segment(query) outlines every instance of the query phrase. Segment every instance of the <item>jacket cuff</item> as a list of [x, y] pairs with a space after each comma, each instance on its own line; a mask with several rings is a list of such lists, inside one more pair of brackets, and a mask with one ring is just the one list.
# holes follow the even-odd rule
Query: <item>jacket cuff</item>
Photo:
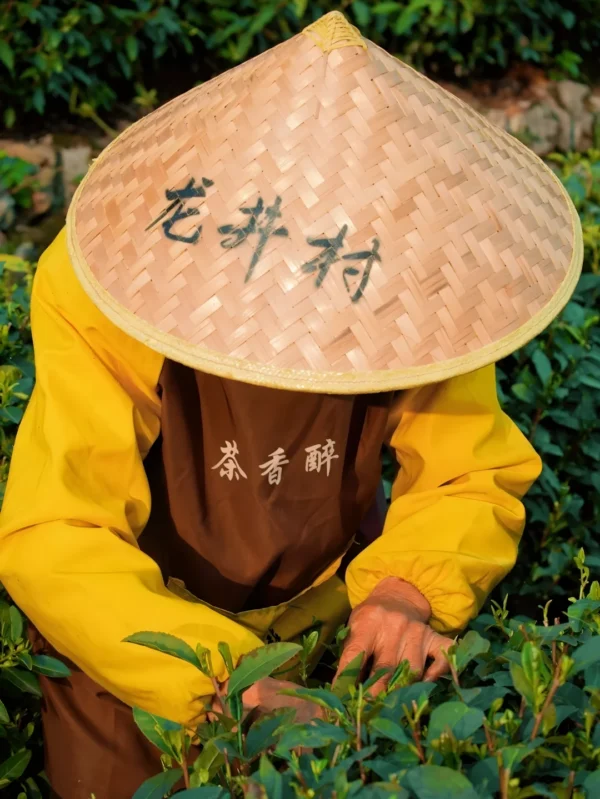
[[390, 553], [389, 559], [383, 560], [377, 556], [369, 556], [367, 549], [350, 564], [346, 573], [346, 582], [351, 606], [354, 607], [365, 599], [380, 582], [387, 577], [394, 576], [414, 586], [429, 602], [431, 609], [430, 626], [435, 630], [446, 635], [454, 635], [461, 631], [478, 612], [476, 597], [455, 560], [449, 555], [442, 560], [427, 553]]

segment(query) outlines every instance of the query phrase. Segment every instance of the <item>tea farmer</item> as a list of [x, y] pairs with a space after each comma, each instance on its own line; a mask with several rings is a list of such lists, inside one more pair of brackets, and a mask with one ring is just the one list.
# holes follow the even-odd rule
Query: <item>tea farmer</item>
[[[227, 640], [236, 659], [273, 639], [294, 639], [320, 619], [322, 642], [352, 613], [343, 664], [362, 651], [375, 668], [394, 666], [405, 658], [429, 680], [445, 671], [442, 651], [477, 612], [488, 593], [513, 566], [524, 521], [522, 497], [541, 470], [539, 457], [498, 405], [493, 364], [541, 332], [565, 304], [579, 275], [582, 247], [577, 215], [558, 180], [528, 149], [431, 82], [361, 36], [336, 12], [277, 47], [170, 102], [126, 130], [95, 162], [72, 202], [65, 230], [41, 258], [31, 304], [37, 383], [16, 443], [0, 531], [0, 578], [37, 630], [37, 651], [56, 651], [74, 665], [70, 680], [43, 682], [47, 774], [61, 799], [124, 799], [159, 768], [157, 757], [135, 728], [129, 707], [134, 706], [192, 726], [201, 721], [214, 688], [191, 664], [122, 641], [137, 631], [161, 631], [210, 648], [220, 682], [228, 678], [216, 645]], [[381, 446], [389, 441], [401, 466], [382, 533], [350, 561], [343, 584], [337, 572], [378, 490]], [[274, 679], [264, 681], [245, 695], [246, 706], [264, 710], [291, 702]]]

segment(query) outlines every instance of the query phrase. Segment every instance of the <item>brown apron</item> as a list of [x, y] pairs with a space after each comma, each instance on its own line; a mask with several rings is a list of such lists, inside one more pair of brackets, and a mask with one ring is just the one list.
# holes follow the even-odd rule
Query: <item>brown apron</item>
[[[183, 597], [211, 605], [258, 633], [264, 640], [300, 638], [318, 620], [322, 623], [317, 657], [349, 611], [345, 589], [334, 571], [351, 548], [361, 523], [374, 503], [380, 479], [380, 455], [392, 400], [392, 393], [351, 397], [310, 394], [252, 386], [207, 375], [167, 361], [159, 381], [162, 398], [161, 436], [144, 462], [152, 493], [152, 513], [140, 540], [140, 548], [156, 560], [170, 589]], [[134, 726], [131, 710], [73, 666], [70, 680], [41, 679], [44, 693], [43, 717], [47, 774], [58, 799], [130, 799], [141, 782], [160, 771], [159, 755]], [[34, 633], [35, 649], [48, 651], [48, 645]]]

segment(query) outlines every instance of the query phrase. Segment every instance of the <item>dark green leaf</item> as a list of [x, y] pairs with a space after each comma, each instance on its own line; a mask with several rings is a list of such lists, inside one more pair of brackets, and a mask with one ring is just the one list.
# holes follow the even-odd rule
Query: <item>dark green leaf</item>
[[125, 45], [127, 56], [132, 63], [137, 59], [139, 52], [139, 47], [137, 38], [131, 35], [125, 39]]
[[446, 702], [433, 709], [428, 726], [427, 740], [431, 741], [437, 739], [443, 734], [449, 731], [460, 741], [468, 738], [483, 725], [484, 716], [482, 711], [468, 706], [461, 702]]
[[405, 781], [418, 799], [479, 799], [478, 795], [470, 781], [463, 774], [446, 767], [431, 765], [426, 765], [409, 770]]
[[301, 648], [298, 644], [284, 643], [276, 643], [267, 645], [245, 655], [241, 662], [230, 676], [228, 690], [229, 694], [241, 693], [256, 682], [270, 675], [299, 652]]
[[6, 67], [11, 73], [14, 68], [14, 52], [8, 42], [0, 38], [0, 60]]
[[33, 669], [33, 657], [26, 651], [22, 651], [17, 654], [18, 659], [22, 665], [30, 671]]
[[21, 690], [39, 697], [43, 696], [42, 695], [38, 680], [36, 676], [30, 672], [15, 668], [2, 670], [2, 677]]
[[496, 757], [490, 756], [476, 763], [468, 772], [468, 776], [473, 785], [479, 789], [480, 795], [484, 797], [495, 796], [499, 790], [499, 784], [498, 763]]
[[600, 770], [597, 770], [586, 777], [583, 783], [583, 788], [585, 789], [587, 797], [590, 799], [600, 796]]
[[488, 652], [490, 648], [490, 642], [485, 639], [474, 630], [470, 630], [455, 646], [455, 650], [457, 670], [460, 674], [473, 659]]
[[431, 693], [435, 690], [436, 684], [432, 682], [418, 682], [410, 685], [394, 689], [386, 698], [383, 703], [384, 707], [380, 714], [383, 717], [387, 717], [397, 721], [398, 713], [402, 714], [403, 705], [411, 709], [413, 701], [419, 704], [428, 698]]
[[548, 384], [552, 376], [553, 372], [551, 362], [545, 353], [540, 349], [536, 349], [532, 355], [532, 361], [539, 377], [544, 386]]
[[470, 707], [477, 708], [483, 711], [487, 711], [495, 700], [503, 697], [509, 693], [509, 689], [505, 687], [495, 685], [493, 686], [486, 686], [481, 688], [467, 689], [461, 690], [460, 695], [464, 702], [466, 702]]
[[224, 799], [227, 795], [225, 791], [221, 787], [212, 785], [203, 786], [187, 789], [176, 794], [177, 797], [185, 797], [188, 799]]
[[535, 750], [539, 744], [536, 740], [534, 742], [505, 747], [501, 750], [503, 763], [504, 767], [513, 772], [515, 768], [521, 761]]
[[71, 673], [70, 669], [61, 661], [53, 657], [42, 655], [34, 655], [32, 658], [34, 671], [48, 677], [59, 678], [66, 678], [70, 677]]
[[165, 771], [145, 781], [135, 793], [132, 799], [162, 799], [174, 786], [182, 777], [184, 772], [179, 768]]
[[405, 730], [397, 723], [389, 719], [379, 717], [375, 717], [368, 724], [370, 730], [376, 734], [376, 736], [386, 738], [401, 744], [409, 744], [409, 738]]
[[20, 777], [24, 772], [32, 756], [31, 750], [21, 750], [10, 757], [0, 764], [0, 788], [4, 787]]
[[14, 644], [23, 637], [23, 618], [15, 606], [11, 605], [9, 610], [10, 618], [10, 639]]
[[332, 692], [339, 698], [342, 699], [348, 694], [350, 687], [355, 686], [360, 676], [362, 663], [364, 658], [363, 653], [359, 653], [348, 665], [339, 676], [332, 688]]
[[369, 24], [371, 17], [371, 11], [367, 2], [363, 2], [363, 0], [354, 0], [351, 6], [357, 23], [360, 28], [365, 27]]
[[250, 758], [254, 757], [271, 746], [276, 742], [277, 734], [281, 729], [292, 724], [295, 716], [295, 709], [280, 709], [271, 714], [261, 717], [252, 725], [248, 731], [246, 739], [246, 755]]
[[185, 661], [200, 669], [200, 663], [196, 654], [190, 645], [178, 638], [169, 634], [152, 632], [140, 632], [125, 638], [123, 642], [137, 644], [151, 649], [177, 658]]
[[595, 636], [570, 653], [574, 661], [573, 669], [571, 673], [576, 674], [600, 660], [600, 636]]
[[283, 779], [281, 775], [264, 754], [260, 759], [259, 774], [263, 786], [264, 786], [268, 799], [284, 799], [284, 790]]
[[46, 101], [45, 95], [43, 89], [38, 86], [34, 91], [32, 95], [32, 104], [34, 108], [39, 114], [43, 114], [45, 109]]
[[136, 707], [133, 710], [133, 716], [136, 724], [145, 737], [161, 751], [166, 754], [173, 756], [174, 754], [172, 746], [166, 739], [165, 733], [170, 732], [182, 731], [181, 725], [145, 711]]
[[406, 747], [396, 752], [386, 753], [385, 758], [383, 757], [370, 759], [366, 764], [367, 767], [382, 779], [388, 780], [409, 768], [418, 764], [419, 759], [416, 753]]
[[348, 734], [341, 727], [318, 720], [309, 725], [305, 725], [297, 724], [289, 727], [280, 738], [276, 748], [276, 753], [284, 753], [289, 750], [299, 747], [314, 748], [326, 746], [333, 742], [340, 743], [345, 743], [348, 739]]
[[325, 708], [332, 710], [341, 716], [345, 716], [345, 709], [341, 700], [330, 691], [316, 688], [312, 689], [300, 687], [296, 689], [285, 690], [280, 693], [283, 695], [287, 695], [301, 698]]
[[1, 699], [0, 699], [0, 723], [8, 724], [10, 722], [10, 718], [7, 710]]

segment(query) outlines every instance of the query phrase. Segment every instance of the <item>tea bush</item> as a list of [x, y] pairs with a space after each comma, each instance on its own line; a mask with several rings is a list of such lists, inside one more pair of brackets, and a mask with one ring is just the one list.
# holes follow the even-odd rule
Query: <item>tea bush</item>
[[293, 35], [325, 12], [341, 8], [371, 39], [418, 65], [466, 75], [494, 65], [505, 68], [513, 58], [543, 64], [575, 77], [583, 64], [600, 44], [600, 18], [597, 0], [402, 0], [357, 0], [338, 3], [328, 0], [132, 0], [120, 3], [60, 0], [5, 0], [0, 7], [0, 94], [6, 127], [12, 126], [18, 114], [73, 111], [89, 117], [112, 109], [118, 99], [130, 102], [136, 82], [140, 105], [154, 102], [150, 90], [143, 87], [143, 77], [152, 66], [159, 73], [176, 57], [199, 82]]
[[[199, 798], [221, 797], [219, 785], [206, 785], [208, 779], [227, 785], [227, 769], [219, 765], [224, 752], [230, 757], [231, 783], [237, 791], [245, 779], [247, 796], [285, 798], [289, 796], [392, 796], [402, 788], [406, 797], [499, 796], [506, 799], [540, 796], [576, 799], [598, 796], [600, 682], [599, 645], [600, 597], [598, 586], [579, 588], [581, 572], [600, 566], [600, 284], [597, 231], [600, 223], [600, 152], [553, 157], [553, 162], [580, 211], [586, 243], [585, 274], [565, 311], [542, 336], [499, 364], [499, 389], [504, 407], [544, 456], [544, 473], [526, 499], [529, 521], [515, 570], [496, 591], [497, 606], [489, 605], [454, 652], [454, 678], [435, 687], [422, 684], [410, 687], [407, 673], [398, 672], [395, 690], [373, 704], [359, 686], [333, 700], [329, 694], [310, 694], [336, 706], [315, 729], [299, 729], [282, 718], [267, 719], [244, 733], [244, 756], [233, 755], [240, 739], [229, 734], [225, 720], [202, 731], [214, 739], [189, 774]], [[39, 664], [23, 637], [23, 619], [6, 597], [0, 599], [0, 788], [8, 799], [38, 799], [47, 795], [42, 769], [36, 670], [62, 668], [56, 662]], [[3, 493], [14, 436], [34, 381], [29, 320], [29, 296], [34, 266], [15, 256], [0, 253], [0, 500]], [[25, 189], [34, 175], [27, 169], [15, 183], [17, 165], [0, 157], [0, 191], [23, 199], [16, 207], [27, 205]], [[554, 601], [548, 614], [560, 624], [535, 626], [531, 620], [549, 599]], [[165, 723], [146, 719], [139, 711], [137, 717], [158, 741]], [[180, 734], [174, 727], [169, 738], [171, 766], [176, 767]], [[154, 797], [176, 774], [157, 775]], [[313, 754], [294, 753], [300, 745], [313, 748]], [[361, 736], [354, 735], [360, 706]], [[582, 546], [587, 554], [584, 565], [578, 554]], [[394, 475], [387, 463], [387, 480]]]
[[[323, 717], [308, 725], [293, 723], [294, 711], [283, 709], [254, 720], [243, 720], [241, 695], [252, 683], [272, 673], [293, 656], [307, 659], [315, 642], [306, 636], [303, 646], [282, 643], [270, 645], [247, 656], [231, 674], [222, 714], [197, 729], [202, 748], [197, 758], [189, 757], [190, 739], [181, 726], [136, 709], [133, 714], [140, 729], [161, 750], [164, 770], [143, 784], [133, 798], [162, 797], [184, 777], [188, 788], [175, 796], [204, 799], [250, 796], [265, 799], [393, 798], [436, 799], [523, 799], [534, 796], [559, 798], [597, 797], [600, 786], [600, 585], [596, 582], [586, 591], [589, 578], [580, 554], [578, 562], [582, 570], [580, 598], [572, 601], [565, 622], [551, 624], [545, 612], [542, 626], [525, 619], [509, 619], [504, 607], [494, 605], [448, 653], [452, 678], [433, 683], [411, 681], [408, 663], [401, 664], [392, 675], [387, 689], [375, 699], [368, 690], [382, 672], [357, 685], [359, 663], [353, 662], [333, 686], [299, 687], [286, 693], [313, 702]], [[127, 640], [191, 662], [207, 676], [213, 676], [206, 650], [199, 646], [196, 652], [182, 640], [158, 633], [140, 633]], [[221, 649], [227, 662], [227, 647]]]

